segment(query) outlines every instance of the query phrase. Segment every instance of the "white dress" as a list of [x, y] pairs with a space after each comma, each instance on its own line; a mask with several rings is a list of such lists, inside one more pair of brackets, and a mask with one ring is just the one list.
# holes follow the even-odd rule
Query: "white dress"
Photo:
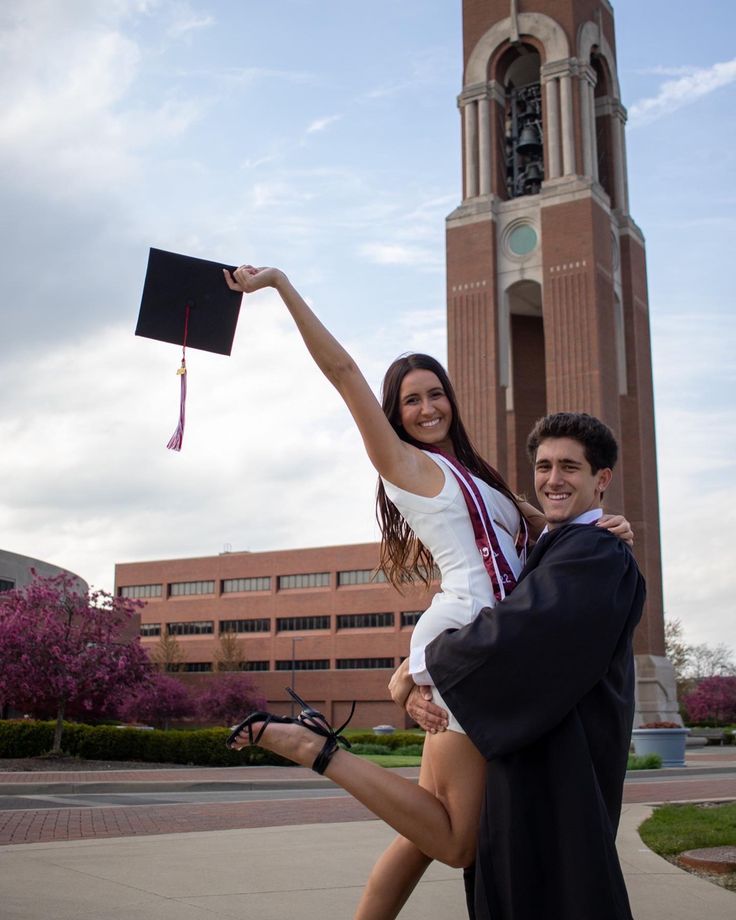
[[[431, 553], [440, 572], [441, 588], [415, 626], [411, 639], [409, 670], [418, 684], [431, 684], [424, 662], [425, 647], [444, 629], [462, 627], [473, 620], [482, 608], [494, 606], [495, 600], [491, 583], [477, 546], [465, 499], [449, 465], [436, 454], [425, 452], [443, 471], [445, 479], [441, 492], [433, 497], [420, 496], [406, 491], [383, 479], [387, 496], [395, 505], [416, 535]], [[501, 493], [474, 476], [494, 526], [500, 547], [516, 578], [522, 567], [516, 551], [515, 540], [520, 523], [519, 513], [513, 503]], [[462, 733], [462, 729], [434, 687], [433, 701], [449, 712], [449, 729]]]

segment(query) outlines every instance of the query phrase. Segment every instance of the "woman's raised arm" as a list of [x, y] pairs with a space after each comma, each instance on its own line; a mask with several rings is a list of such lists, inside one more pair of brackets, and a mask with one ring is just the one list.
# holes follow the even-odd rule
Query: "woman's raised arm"
[[225, 279], [230, 289], [250, 293], [270, 286], [278, 292], [291, 315], [310, 354], [319, 368], [341, 395], [354, 419], [363, 439], [368, 456], [378, 473], [403, 488], [404, 484], [415, 483], [425, 466], [426, 460], [420, 452], [400, 439], [386, 417], [378, 401], [354, 360], [346, 350], [320, 321], [282, 271], [275, 268], [256, 268], [244, 264], [232, 274], [225, 270]]

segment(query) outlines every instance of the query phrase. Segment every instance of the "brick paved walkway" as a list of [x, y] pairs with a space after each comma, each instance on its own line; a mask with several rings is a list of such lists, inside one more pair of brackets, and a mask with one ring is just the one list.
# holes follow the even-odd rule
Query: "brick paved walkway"
[[[343, 822], [373, 819], [372, 813], [351, 798], [334, 796], [315, 799], [274, 799], [255, 802], [54, 808], [0, 811], [0, 845], [221, 830], [329, 822]], [[247, 767], [243, 768], [195, 768], [188, 770], [85, 771], [36, 773], [0, 773], [0, 784], [56, 783], [85, 785], [102, 783], [130, 782], [143, 788], [152, 783], [181, 782], [194, 784], [206, 782], [252, 784], [292, 781], [303, 787], [312, 782], [323, 783], [322, 779], [301, 768]], [[624, 787], [624, 803], [629, 804], [736, 799], [736, 772], [695, 776], [686, 769], [681, 774], [645, 781], [633, 775]], [[736, 752], [720, 748], [718, 752], [688, 755], [688, 763], [695, 768], [705, 764], [723, 768], [736, 767]], [[416, 767], [398, 771], [407, 776], [417, 777]]]

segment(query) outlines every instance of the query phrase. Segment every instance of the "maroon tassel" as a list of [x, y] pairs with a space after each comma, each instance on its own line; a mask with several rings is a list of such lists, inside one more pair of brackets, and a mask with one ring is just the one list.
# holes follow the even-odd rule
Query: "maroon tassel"
[[185, 416], [187, 385], [187, 373], [185, 355], [187, 339], [190, 307], [188, 305], [186, 308], [182, 355], [181, 364], [177, 372], [181, 379], [180, 392], [180, 402], [179, 421], [176, 430], [166, 445], [168, 449], [180, 451], [182, 446], [185, 424]]

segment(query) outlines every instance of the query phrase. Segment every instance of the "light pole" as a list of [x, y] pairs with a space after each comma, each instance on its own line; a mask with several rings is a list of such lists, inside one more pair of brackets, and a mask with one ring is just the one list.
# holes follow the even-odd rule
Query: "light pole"
[[[295, 643], [301, 641], [306, 637], [292, 637], [291, 642], [291, 686], [295, 691]], [[294, 719], [294, 710], [295, 704], [292, 699], [291, 706], [291, 718]]]

